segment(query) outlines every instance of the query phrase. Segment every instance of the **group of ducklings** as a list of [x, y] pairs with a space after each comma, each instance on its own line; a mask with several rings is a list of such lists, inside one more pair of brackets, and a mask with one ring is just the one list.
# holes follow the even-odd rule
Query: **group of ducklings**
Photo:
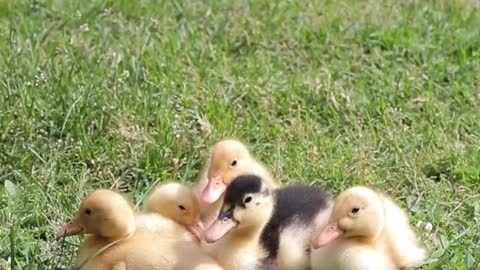
[[418, 245], [416, 236], [410, 226], [408, 217], [404, 211], [386, 196], [366, 187], [357, 186], [344, 191], [334, 200], [326, 193], [314, 187], [300, 185], [280, 187], [266, 168], [256, 160], [244, 144], [236, 140], [227, 139], [217, 143], [213, 148], [206, 167], [195, 184], [191, 186], [175, 183], [163, 184], [156, 188], [145, 201], [142, 212], [135, 213], [131, 204], [122, 194], [109, 190], [96, 190], [83, 201], [75, 217], [56, 232], [59, 237], [82, 234], [86, 234], [84, 242], [78, 252], [77, 267], [85, 269], [131, 270], [144, 269], [186, 270], [191, 269], [261, 270], [266, 269], [297, 270], [388, 270], [419, 266], [426, 258], [425, 250]]

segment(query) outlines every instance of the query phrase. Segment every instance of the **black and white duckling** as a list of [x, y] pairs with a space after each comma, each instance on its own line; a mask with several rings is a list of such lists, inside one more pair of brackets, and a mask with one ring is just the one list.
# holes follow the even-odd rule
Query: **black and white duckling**
[[314, 229], [325, 225], [330, 214], [331, 202], [329, 195], [313, 187], [303, 186], [293, 186], [272, 190], [268, 186], [259, 176], [251, 175], [242, 175], [233, 180], [227, 188], [223, 205], [217, 219], [205, 232], [205, 236], [206, 244], [207, 251], [227, 269], [232, 270], [289, 269], [301, 270], [310, 268], [310, 261], [309, 256], [311, 239]]
[[408, 215], [392, 201], [383, 195], [365, 187], [358, 186], [349, 189], [339, 195], [335, 201], [329, 224], [319, 230], [320, 232], [313, 241], [313, 250], [311, 256], [312, 270], [393, 270], [421, 265], [426, 257], [424, 249], [418, 246], [416, 236], [409, 224]]

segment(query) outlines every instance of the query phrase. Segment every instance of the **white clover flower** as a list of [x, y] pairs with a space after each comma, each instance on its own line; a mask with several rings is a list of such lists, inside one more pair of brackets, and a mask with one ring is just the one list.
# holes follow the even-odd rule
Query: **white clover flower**
[[87, 32], [89, 31], [89, 27], [88, 23], [84, 24], [80, 26], [80, 31], [83, 32]]
[[431, 232], [433, 228], [433, 227], [432, 223], [428, 222], [425, 222], [424, 225], [424, 230], [428, 232]]
[[158, 20], [158, 19], [151, 17], [150, 19], [152, 23], [152, 27], [155, 29], [158, 28], [159, 21]]
[[423, 227], [423, 223], [424, 225], [423, 221], [419, 220], [418, 222], [417, 220], [416, 227], [418, 228]]

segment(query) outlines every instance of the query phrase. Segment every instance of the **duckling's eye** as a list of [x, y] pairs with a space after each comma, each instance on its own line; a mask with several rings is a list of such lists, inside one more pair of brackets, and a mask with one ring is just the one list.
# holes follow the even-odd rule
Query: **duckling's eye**
[[85, 212], [86, 215], [89, 215], [93, 212], [89, 209], [86, 209]]
[[233, 160], [231, 164], [232, 168], [233, 167], [237, 165], [237, 160]]
[[184, 211], [187, 209], [182, 205], [178, 205], [178, 207], [180, 210]]
[[354, 214], [358, 213], [360, 209], [361, 208], [355, 207], [353, 209], [352, 207], [351, 213]]
[[244, 203], [246, 204], [252, 201], [252, 197], [250, 196], [249, 196], [244, 199]]

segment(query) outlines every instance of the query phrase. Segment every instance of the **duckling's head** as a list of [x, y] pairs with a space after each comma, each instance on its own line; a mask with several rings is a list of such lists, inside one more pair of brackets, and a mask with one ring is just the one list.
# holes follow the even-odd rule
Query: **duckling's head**
[[377, 237], [380, 233], [383, 227], [384, 219], [384, 209], [381, 197], [374, 191], [366, 187], [356, 186], [345, 191], [339, 195], [335, 201], [329, 224], [324, 228], [316, 238], [314, 238], [313, 245], [314, 248], [319, 248], [338, 238], [354, 238], [352, 237], [372, 239]]
[[200, 209], [198, 199], [192, 190], [188, 187], [179, 183], [169, 183], [157, 187], [146, 201], [144, 207], [144, 212], [153, 212], [158, 213], [184, 226], [196, 237], [200, 240], [203, 240], [204, 228], [203, 224], [200, 218]]
[[134, 232], [135, 228], [134, 212], [129, 202], [120, 194], [111, 190], [106, 190], [102, 189], [93, 192], [83, 201], [76, 215], [72, 220], [56, 232], [58, 237], [82, 234], [92, 234], [106, 238], [122, 238]]
[[274, 203], [273, 195], [261, 178], [254, 175], [242, 175], [235, 178], [226, 189], [223, 205], [216, 221], [209, 227], [205, 233], [205, 239], [207, 243], [212, 243], [218, 240], [231, 231], [236, 231], [254, 229], [264, 225], [269, 219], [273, 211]]
[[215, 202], [222, 196], [230, 182], [238, 176], [249, 172], [251, 166], [250, 165], [253, 158], [251, 155], [249, 150], [246, 145], [236, 140], [228, 139], [219, 142], [212, 148], [210, 163], [208, 169], [208, 183], [202, 193], [201, 199], [203, 203], [208, 204]]

